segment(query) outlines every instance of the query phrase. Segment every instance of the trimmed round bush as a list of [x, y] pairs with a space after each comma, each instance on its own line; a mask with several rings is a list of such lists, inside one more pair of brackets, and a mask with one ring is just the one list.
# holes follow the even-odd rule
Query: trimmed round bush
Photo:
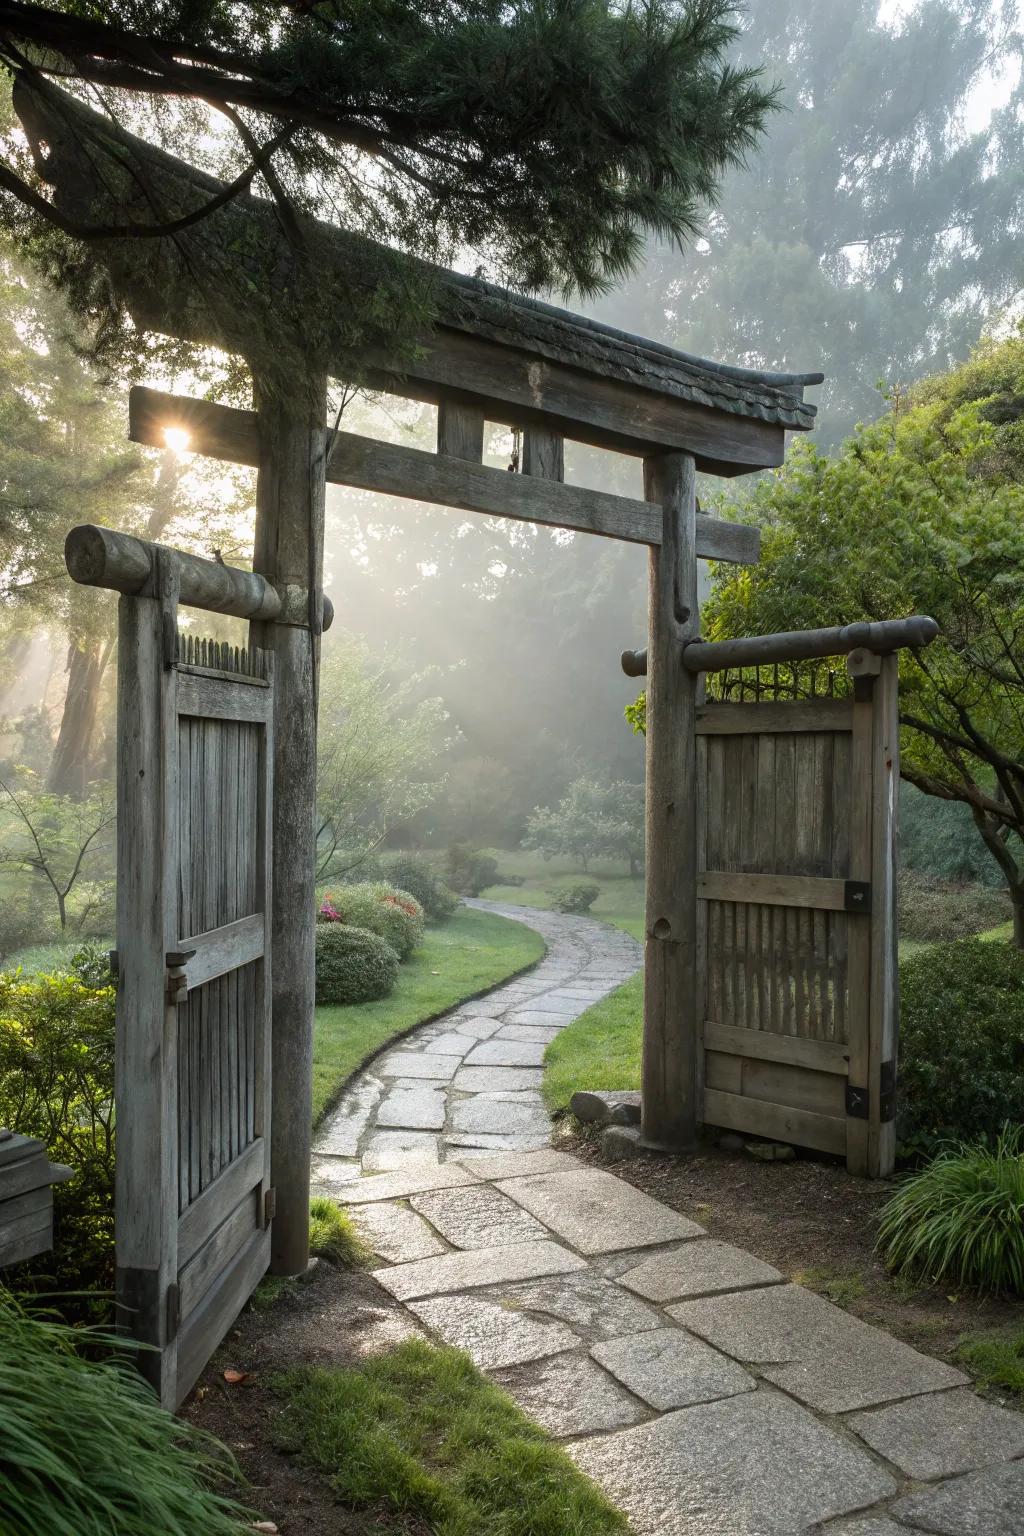
[[901, 871], [898, 886], [898, 923], [900, 938], [921, 942], [949, 942], [994, 928], [1010, 919], [1012, 914], [1009, 898], [1005, 890], [987, 888], [978, 884], [952, 883], [910, 871]]
[[987, 1139], [994, 1144], [1006, 1122], [1019, 1122], [1024, 1114], [1024, 953], [1007, 943], [971, 939], [933, 946], [900, 966], [899, 1140], [903, 1153], [930, 1153], [943, 1142]]
[[386, 873], [393, 886], [412, 895], [420, 904], [427, 919], [434, 922], [443, 922], [450, 918], [458, 906], [458, 897], [445, 883], [429, 861], [422, 855], [406, 852], [396, 855], [388, 860]]
[[460, 895], [477, 897], [489, 886], [495, 883], [498, 869], [498, 860], [492, 856], [481, 852], [468, 843], [454, 843], [449, 846], [447, 854], [447, 876], [449, 886]]
[[366, 929], [340, 922], [320, 922], [316, 930], [316, 1003], [321, 1004], [350, 1004], [377, 1000], [388, 995], [393, 988], [398, 975], [399, 959], [394, 948], [378, 935]]
[[596, 883], [589, 881], [577, 881], [555, 888], [552, 892], [554, 910], [565, 913], [580, 914], [588, 912], [600, 893], [600, 888]]
[[[382, 881], [342, 886], [332, 893], [321, 909], [321, 915], [331, 921], [364, 928], [386, 940], [402, 960], [423, 941], [424, 919], [422, 906], [411, 894]], [[329, 907], [336, 914], [332, 919], [325, 910]]]

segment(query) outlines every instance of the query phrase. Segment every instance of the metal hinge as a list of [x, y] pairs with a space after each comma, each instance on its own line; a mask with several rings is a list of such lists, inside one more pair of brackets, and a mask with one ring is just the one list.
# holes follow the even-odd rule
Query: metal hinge
[[276, 1187], [271, 1187], [266, 1190], [264, 1197], [264, 1226], [268, 1225], [274, 1217], [276, 1213]]
[[870, 913], [871, 907], [871, 884], [865, 881], [846, 880], [844, 884], [844, 907], [847, 912], [858, 913]]
[[847, 1082], [846, 1091], [846, 1114], [850, 1117], [866, 1120], [869, 1116], [870, 1095], [868, 1088], [859, 1088]]
[[173, 1283], [168, 1285], [166, 1293], [166, 1334], [168, 1341], [172, 1340], [177, 1336], [180, 1318], [180, 1295], [178, 1283]]

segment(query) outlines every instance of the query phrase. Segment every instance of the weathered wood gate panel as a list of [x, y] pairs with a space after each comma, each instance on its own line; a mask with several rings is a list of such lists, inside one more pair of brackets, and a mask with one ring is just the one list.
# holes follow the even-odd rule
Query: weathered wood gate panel
[[118, 945], [116, 1242], [119, 1310], [124, 1325], [150, 1349], [140, 1351], [140, 1364], [169, 1407], [181, 1401], [267, 1267], [270, 1248], [270, 968], [268, 943], [273, 702], [271, 657], [177, 635], [171, 562], [163, 573], [164, 597], [121, 597], [119, 610]]
[[851, 699], [815, 698], [794, 702], [708, 702], [698, 711], [698, 972], [703, 975], [704, 1119], [711, 1123], [844, 1156], [851, 1170], [874, 1177], [891, 1169], [894, 1150], [896, 931], [894, 908], [894, 835], [897, 774], [896, 658], [860, 657]]

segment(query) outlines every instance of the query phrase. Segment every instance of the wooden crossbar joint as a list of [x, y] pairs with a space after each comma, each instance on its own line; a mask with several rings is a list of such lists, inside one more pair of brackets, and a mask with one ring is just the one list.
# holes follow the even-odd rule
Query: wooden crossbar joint
[[168, 1004], [176, 1006], [186, 1002], [189, 989], [187, 970], [188, 961], [197, 953], [193, 950], [170, 951], [165, 955], [166, 975], [166, 996]]

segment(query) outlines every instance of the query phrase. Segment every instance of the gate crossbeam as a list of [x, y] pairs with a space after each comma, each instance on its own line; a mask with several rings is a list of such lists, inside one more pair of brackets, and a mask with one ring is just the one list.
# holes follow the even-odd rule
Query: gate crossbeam
[[[682, 648], [681, 661], [689, 672], [712, 672], [774, 663], [849, 655], [858, 650], [884, 656], [900, 649], [919, 649], [931, 643], [938, 633], [937, 621], [927, 616], [913, 616], [905, 619], [876, 622], [858, 622], [844, 626], [744, 637], [716, 642], [694, 641]], [[629, 677], [643, 677], [647, 670], [647, 650], [623, 651], [621, 661], [622, 671]]]

